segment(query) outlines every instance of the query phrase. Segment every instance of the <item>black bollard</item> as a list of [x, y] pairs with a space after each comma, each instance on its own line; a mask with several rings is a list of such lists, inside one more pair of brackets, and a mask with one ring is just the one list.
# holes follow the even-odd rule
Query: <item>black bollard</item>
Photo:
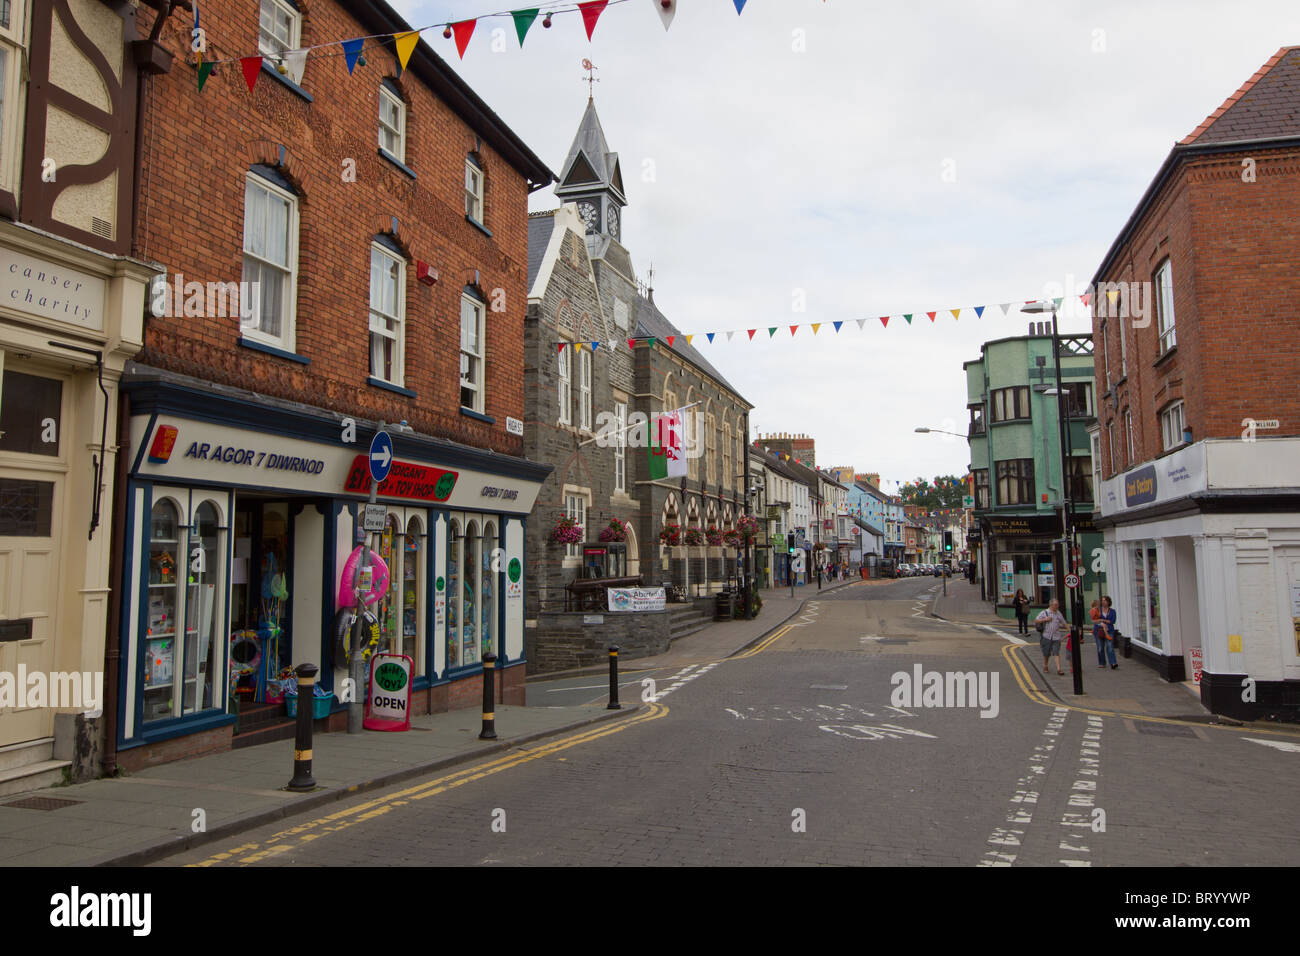
[[300, 665], [294, 670], [297, 677], [297, 721], [294, 756], [294, 775], [286, 788], [292, 791], [309, 791], [315, 789], [317, 785], [312, 776], [312, 745], [314, 689], [318, 668], [310, 663]]
[[488, 652], [483, 658], [483, 696], [482, 729], [478, 739], [497, 739], [494, 724], [494, 673], [496, 656]]
[[618, 694], [618, 681], [617, 677], [619, 648], [616, 644], [609, 647], [609, 663], [610, 699], [606, 709], [611, 710], [621, 709]]

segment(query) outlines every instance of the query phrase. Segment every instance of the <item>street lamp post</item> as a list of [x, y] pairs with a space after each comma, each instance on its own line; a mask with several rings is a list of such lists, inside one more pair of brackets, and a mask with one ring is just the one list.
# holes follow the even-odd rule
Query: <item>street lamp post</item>
[[[931, 428], [922, 426], [914, 428], [914, 432], [923, 434], [936, 433], [946, 434], [965, 439], [969, 436], [940, 429]], [[943, 585], [943, 595], [947, 597], [946, 583], [947, 573], [944, 571], [940, 574]], [[940, 563], [941, 570], [945, 565]], [[942, 531], [940, 530], [940, 538], [942, 538]]]
[[1067, 413], [1061, 376], [1059, 335], [1056, 302], [1034, 302], [1022, 307], [1021, 312], [1042, 314], [1050, 311], [1052, 318], [1052, 343], [1055, 378], [1055, 388], [1046, 390], [1043, 394], [1054, 394], [1057, 400], [1059, 442], [1060, 446], [1063, 540], [1066, 556], [1065, 562], [1060, 560], [1058, 551], [1054, 548], [1054, 559], [1057, 564], [1057, 595], [1069, 590], [1069, 602], [1074, 694], [1083, 695], [1081, 638], [1083, 613], [1081, 587], [1063, 589], [1064, 568], [1068, 567], [1071, 573], [1078, 575], [1078, 566], [1075, 560], [1077, 545], [1072, 510], [1072, 500], [1068, 476]]

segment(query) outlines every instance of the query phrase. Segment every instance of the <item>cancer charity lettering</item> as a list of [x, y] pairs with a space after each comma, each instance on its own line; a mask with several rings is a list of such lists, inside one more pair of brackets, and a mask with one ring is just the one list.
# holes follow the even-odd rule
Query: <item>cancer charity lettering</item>
[[406, 731], [410, 728], [409, 695], [413, 663], [411, 658], [405, 655], [377, 654], [372, 661], [370, 677], [368, 711], [363, 722], [364, 729], [384, 731]]

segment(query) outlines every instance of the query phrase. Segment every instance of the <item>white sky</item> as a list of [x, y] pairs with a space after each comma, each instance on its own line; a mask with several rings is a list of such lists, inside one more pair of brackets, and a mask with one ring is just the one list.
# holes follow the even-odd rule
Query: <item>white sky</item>
[[[945, 0], [886, 5], [855, 0], [750, 0], [740, 17], [730, 0], [683, 0], [667, 34], [655, 12], [659, 0], [630, 0], [608, 6], [588, 43], [579, 13], [558, 14], [548, 31], [538, 18], [520, 51], [510, 18], [480, 21], [463, 62], [437, 29], [424, 37], [558, 175], [586, 103], [583, 56], [598, 66], [595, 98], [610, 148], [619, 153], [629, 201], [621, 232], [641, 278], [653, 261], [656, 303], [684, 333], [761, 328], [756, 337], [693, 341], [751, 403], [755, 430], [805, 432], [817, 439], [817, 461], [904, 479], [964, 472], [969, 459], [965, 440], [913, 433], [917, 425], [966, 431], [964, 361], [977, 358], [982, 341], [1025, 334], [1030, 317], [1015, 311], [1004, 319], [997, 303], [1081, 292], [1169, 151], [1282, 46], [1300, 43], [1300, 5], [1293, 0], [1091, 0], [1087, 3]], [[493, 0], [389, 0], [416, 28], [496, 12]], [[1063, 314], [1062, 332], [1088, 332], [1085, 309]], [[807, 328], [790, 338], [790, 323], [828, 322], [814, 338]], [[535, 194], [532, 209], [556, 206], [552, 191]], [[836, 336], [828, 323], [869, 318], [863, 331], [850, 323]], [[795, 289], [806, 294], [806, 313], [793, 312]], [[969, 308], [991, 306], [980, 321]], [[933, 326], [922, 313], [941, 310]]]

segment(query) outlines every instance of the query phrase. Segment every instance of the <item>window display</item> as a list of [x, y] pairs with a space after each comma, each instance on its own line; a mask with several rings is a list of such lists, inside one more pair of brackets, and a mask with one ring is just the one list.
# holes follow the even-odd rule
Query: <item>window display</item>
[[177, 602], [176, 572], [179, 541], [177, 509], [171, 501], [165, 499], [155, 504], [151, 515], [147, 596], [147, 629], [145, 639], [146, 665], [144, 675], [144, 717], [146, 721], [166, 718], [173, 715], [173, 671]]
[[[1158, 554], [1155, 540], [1147, 540], [1134, 545], [1131, 550], [1133, 575], [1132, 606], [1135, 619], [1130, 625], [1133, 638], [1158, 650], [1163, 647], [1162, 637], [1158, 564]], [[1123, 634], [1125, 622], [1119, 621], [1118, 625]]]

